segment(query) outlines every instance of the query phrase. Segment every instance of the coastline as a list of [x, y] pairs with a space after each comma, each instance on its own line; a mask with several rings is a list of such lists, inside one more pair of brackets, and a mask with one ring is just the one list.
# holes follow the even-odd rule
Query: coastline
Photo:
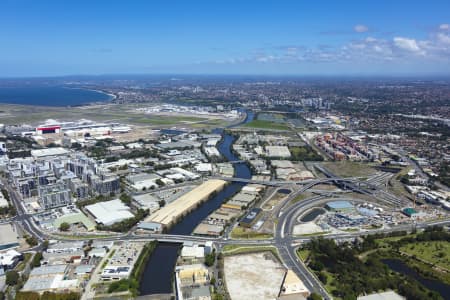
[[[12, 105], [38, 107], [78, 107], [87, 106], [95, 104], [110, 104], [118, 97], [116, 95], [100, 89], [95, 89], [83, 87], [75, 87], [64, 85], [59, 85], [57, 86], [44, 86], [32, 87], [36, 89], [36, 95], [34, 90], [30, 91], [26, 90], [29, 87], [12, 87], [17, 91], [15, 91], [9, 95], [7, 92], [1, 96], [0, 105]], [[51, 89], [53, 88], [57, 89], [55, 91], [51, 90], [42, 92], [42, 89]], [[78, 92], [74, 91], [70, 93], [70, 90], [78, 90]], [[25, 92], [21, 92], [21, 89], [26, 89]], [[95, 100], [97, 99], [94, 98], [104, 98]]]
[[[90, 91], [99, 93], [104, 94], [110, 97], [110, 99], [106, 100], [105, 101], [105, 102], [110, 101], [112, 101], [118, 98], [118, 96], [107, 91], [99, 89], [86, 88], [82, 87], [73, 87], [63, 86], [63, 88], [73, 89], [77, 89], [86, 91]], [[90, 102], [88, 103], [85, 104], [94, 103], [98, 103], [96, 102]]]

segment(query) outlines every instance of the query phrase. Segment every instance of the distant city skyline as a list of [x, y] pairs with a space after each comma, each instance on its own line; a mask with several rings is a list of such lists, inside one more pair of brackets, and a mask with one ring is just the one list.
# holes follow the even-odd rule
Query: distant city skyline
[[7, 1], [0, 2], [0, 77], [12, 77], [116, 74], [221, 74], [284, 75], [376, 75], [400, 76], [450, 75], [450, 2], [441, 0], [429, 2], [425, 1], [291, 1], [52, 1]]

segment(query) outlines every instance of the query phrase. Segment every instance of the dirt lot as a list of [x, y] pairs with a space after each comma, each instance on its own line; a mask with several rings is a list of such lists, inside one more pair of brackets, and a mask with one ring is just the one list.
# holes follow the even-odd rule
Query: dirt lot
[[224, 268], [225, 279], [227, 288], [232, 300], [264, 299], [271, 300], [277, 298], [286, 270], [270, 252], [262, 252], [260, 253], [246, 254], [230, 256], [225, 257]]

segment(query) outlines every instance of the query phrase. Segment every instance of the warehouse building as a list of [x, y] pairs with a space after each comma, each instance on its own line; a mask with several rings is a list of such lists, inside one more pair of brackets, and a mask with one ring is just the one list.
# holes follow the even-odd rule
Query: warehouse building
[[183, 195], [176, 200], [165, 206], [155, 213], [146, 218], [145, 222], [154, 222], [162, 224], [164, 226], [169, 226], [176, 222], [176, 220], [183, 216], [186, 213], [193, 209], [202, 202], [207, 200], [212, 194], [221, 190], [225, 186], [226, 182], [221, 180], [208, 180], [202, 184], [191, 191]]
[[333, 201], [326, 203], [326, 204], [325, 208], [330, 211], [337, 212], [349, 212], [353, 210], [354, 210], [354, 205], [348, 201]]
[[133, 218], [134, 216], [130, 211], [130, 207], [126, 206], [120, 199], [110, 200], [112, 201], [101, 202], [84, 207], [95, 219], [97, 223], [102, 224], [106, 226], [109, 226], [115, 223], [122, 221], [126, 219]]
[[0, 233], [1, 231], [0, 238], [0, 250], [12, 249], [13, 248], [19, 247], [18, 236], [18, 234], [14, 225], [12, 224], [1, 224], [0, 227]]

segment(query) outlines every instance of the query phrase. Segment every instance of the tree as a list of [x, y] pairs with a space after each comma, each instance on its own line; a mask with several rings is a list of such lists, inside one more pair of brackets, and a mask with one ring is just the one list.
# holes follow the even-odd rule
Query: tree
[[7, 285], [13, 286], [17, 284], [19, 280], [19, 276], [20, 277], [18, 272], [14, 270], [13, 270], [6, 272], [6, 281], [5, 281]]
[[210, 266], [214, 265], [216, 257], [215, 252], [214, 250], [212, 253], [206, 255], [205, 258], [205, 265], [210, 267]]
[[41, 266], [41, 261], [43, 257], [42, 253], [41, 252], [37, 252], [34, 256], [32, 262], [31, 261], [31, 265], [34, 269], [34, 267], [38, 267]]
[[37, 245], [38, 244], [38, 240], [33, 236], [26, 235], [25, 237], [24, 235], [24, 237], [26, 241], [29, 245], [30, 246], [32, 247]]
[[216, 281], [216, 280], [213, 276], [210, 281], [211, 286], [212, 285], [215, 285]]
[[166, 203], [166, 201], [162, 199], [163, 200], [158, 201], [158, 203], [160, 207], [164, 207]]
[[120, 196], [120, 200], [124, 203], [128, 205], [130, 205], [132, 200], [131, 196], [127, 195], [129, 194], [122, 193]]
[[315, 293], [311, 293], [309, 297], [308, 296], [308, 300], [321, 300], [323, 299], [319, 294]]
[[324, 284], [326, 285], [327, 283], [327, 277], [325, 273], [324, 272], [320, 272], [318, 275], [319, 280]]
[[47, 250], [47, 249], [49, 245], [49, 241], [47, 240], [45, 240], [42, 244], [43, 249], [44, 251]]
[[59, 227], [59, 230], [62, 231], [68, 231], [70, 227], [70, 224], [66, 222], [62, 222]]

